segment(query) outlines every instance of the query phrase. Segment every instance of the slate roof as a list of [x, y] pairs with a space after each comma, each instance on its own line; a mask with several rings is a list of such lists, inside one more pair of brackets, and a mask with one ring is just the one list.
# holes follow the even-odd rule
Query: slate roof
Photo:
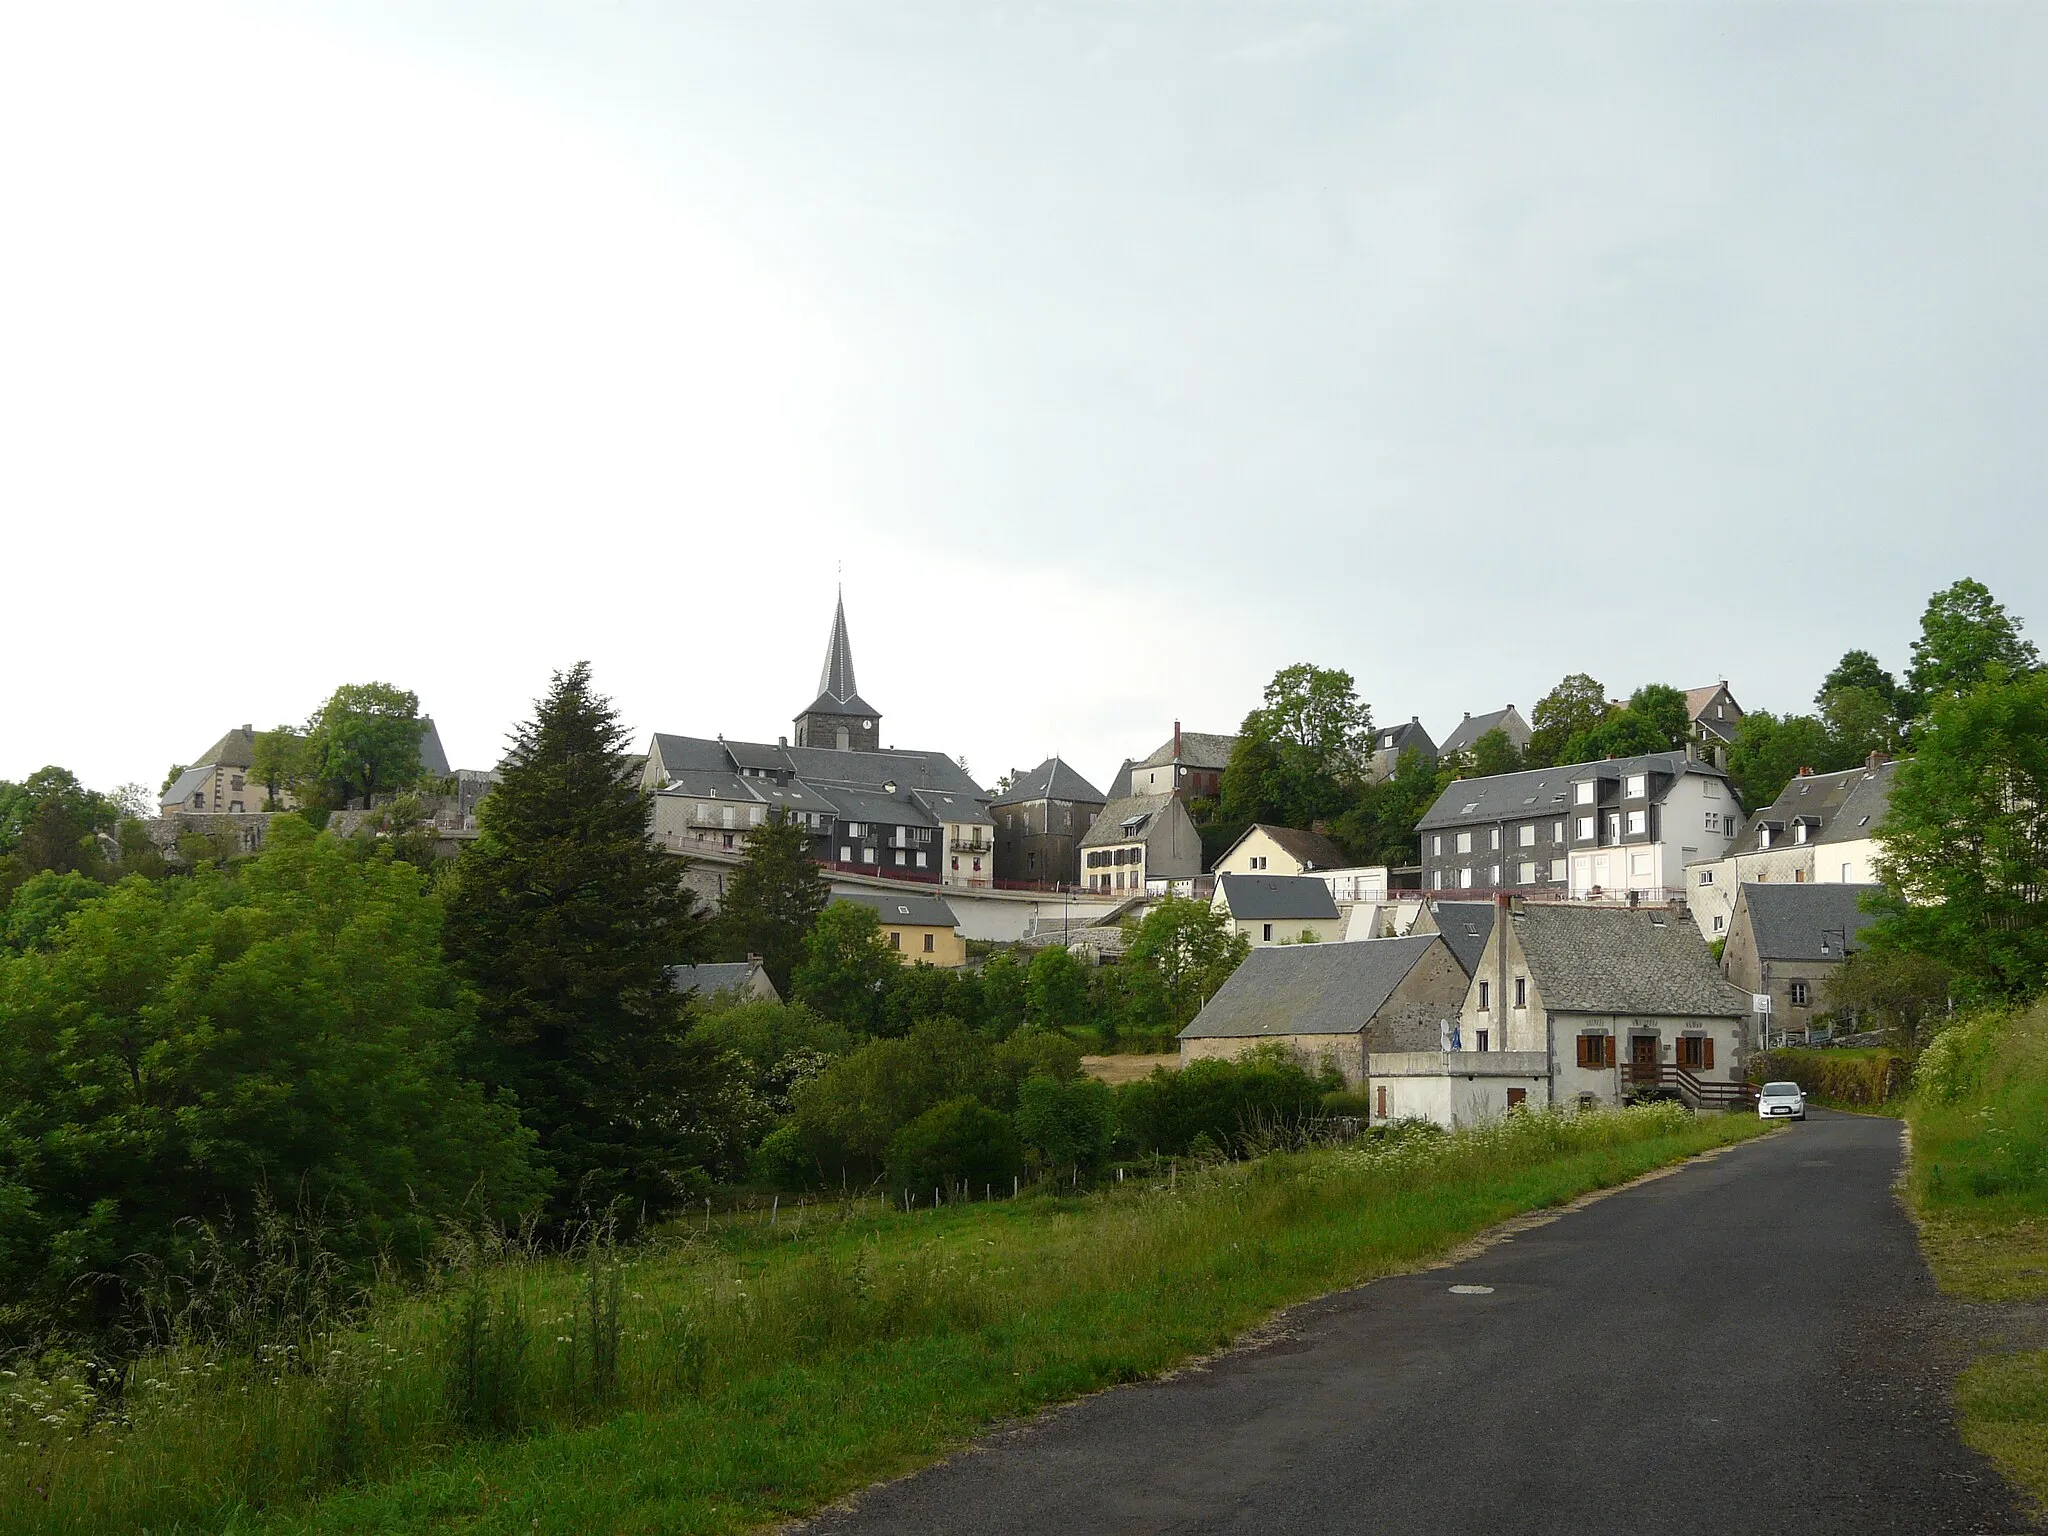
[[247, 769], [253, 764], [254, 733], [249, 725], [229, 730], [195, 762], [194, 767], [222, 766]]
[[[1157, 817], [1174, 803], [1175, 797], [1167, 793], [1149, 795], [1135, 795], [1108, 802], [1084, 835], [1080, 847], [1115, 845], [1144, 840], [1157, 825]], [[1123, 824], [1139, 815], [1149, 818], [1143, 827], [1135, 831], [1125, 831]]]
[[1468, 977], [1474, 974], [1494, 927], [1496, 909], [1491, 902], [1438, 902], [1431, 911], [1431, 916], [1445, 942]]
[[870, 752], [725, 741], [656, 733], [651, 738], [650, 755], [657, 756], [670, 777], [689, 771], [729, 773], [741, 765], [780, 775], [793, 775], [814, 787], [846, 786], [879, 791], [884, 783], [895, 782], [900, 790], [930, 790], [983, 799], [983, 792], [954, 759], [941, 752], [910, 749]]
[[[1179, 763], [1193, 767], [1221, 769], [1227, 767], [1237, 740], [1236, 736], [1182, 731]], [[1173, 737], [1169, 737], [1158, 749], [1134, 765], [1139, 768], [1161, 766], [1175, 761]]]
[[[1717, 720], [1704, 714], [1706, 710], [1728, 685], [1725, 679], [1713, 684], [1685, 690], [1687, 717], [1704, 732], [1727, 744], [1732, 744], [1736, 738], [1739, 719], [1734, 716]], [[1732, 692], [1729, 696], [1732, 705]]]
[[1499, 728], [1508, 730], [1512, 737], [1515, 733], [1511, 726], [1521, 725], [1521, 718], [1515, 706], [1510, 705], [1500, 710], [1478, 715], [1468, 714], [1441, 744], [1440, 750], [1443, 755], [1469, 750], [1478, 739], [1489, 731]]
[[445, 779], [451, 776], [452, 772], [436, 726], [431, 717], [424, 717], [421, 723], [421, 734], [419, 746], [419, 764], [424, 775], [437, 779]]
[[1027, 773], [1018, 775], [1010, 789], [990, 802], [994, 807], [1048, 800], [1104, 804], [1107, 798], [1059, 757], [1055, 755]]
[[1397, 757], [1412, 746], [1427, 755], [1435, 753], [1437, 747], [1417, 718], [1407, 723], [1381, 729], [1375, 733], [1374, 751], [1392, 752]]
[[994, 819], [978, 797], [931, 790], [912, 790], [912, 798], [940, 823], [994, 826]]
[[818, 698], [803, 713], [817, 713], [874, 716], [879, 713], [858, 695], [846, 623], [842, 593], [838, 599], [824, 663], [820, 674]]
[[[1820, 845], [1871, 838], [1884, 820], [1898, 764], [1892, 761], [1874, 769], [1863, 767], [1838, 772], [1795, 777], [1771, 804], [1755, 813], [1729, 851], [1730, 856], [1757, 852], [1760, 828], [1767, 823], [1783, 831], [1801, 816], [1820, 818], [1818, 831], [1809, 836], [1809, 844]], [[1787, 845], [1774, 836], [1773, 849]]]
[[1312, 876], [1286, 876], [1224, 873], [1217, 877], [1218, 895], [1235, 921], [1282, 922], [1337, 919], [1339, 913], [1327, 883]]
[[215, 767], [209, 763], [186, 769], [177, 780], [160, 798], [160, 807], [184, 807], [194, 792], [211, 784]]
[[[1526, 770], [1508, 774], [1454, 781], [1416, 824], [1420, 831], [1567, 814], [1572, 781], [1597, 768], [1603, 775], [1619, 777], [1635, 773], [1663, 774], [1673, 782], [1687, 772], [1725, 780], [1727, 774], [1710, 763], [1688, 759], [1683, 751], [1669, 751], [1633, 757]], [[1660, 804], [1670, 785], [1652, 799]]]
[[1544, 1004], [1550, 1010], [1580, 1013], [1725, 1018], [1749, 1014], [1751, 998], [1722, 977], [1696, 924], [1682, 910], [1650, 907], [1637, 908], [1530, 903], [1510, 920]]
[[701, 993], [708, 997], [719, 992], [737, 990], [747, 985], [760, 966], [758, 961], [672, 966], [669, 973], [675, 989], [684, 994]]
[[1351, 942], [1255, 948], [1181, 1033], [1183, 1039], [1355, 1034], [1362, 1031], [1438, 939], [1433, 935]]
[[1317, 832], [1267, 824], [1255, 823], [1218, 859], [1219, 863], [1255, 832], [1263, 832], [1278, 846], [1306, 869], [1328, 870], [1349, 867], [1343, 852], [1329, 838]]
[[1762, 960], [1835, 961], [1842, 959], [1844, 942], [1853, 943], [1858, 933], [1876, 919], [1859, 908], [1861, 896], [1882, 889], [1876, 885], [1806, 882], [1744, 883], [1739, 906], [1746, 906], [1757, 955]]
[[840, 819], [853, 822], [926, 827], [937, 827], [940, 823], [913, 796], [899, 792], [893, 795], [877, 790], [832, 786], [821, 790], [836, 808]]
[[1107, 800], [1112, 801], [1126, 797], [1130, 794], [1132, 772], [1135, 765], [1134, 760], [1126, 758], [1112, 777]]
[[941, 898], [918, 894], [850, 892], [834, 894], [832, 900], [858, 903], [874, 910], [884, 925], [948, 928], [957, 928], [957, 918], [948, 904]]

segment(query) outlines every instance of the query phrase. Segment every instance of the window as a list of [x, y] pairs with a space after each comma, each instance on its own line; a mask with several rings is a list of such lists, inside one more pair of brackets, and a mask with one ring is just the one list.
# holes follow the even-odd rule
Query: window
[[1496, 889], [1500, 886], [1501, 866], [1497, 863], [1489, 866], [1488, 873], [1488, 879], [1489, 887]]
[[1789, 985], [1789, 1000], [1794, 1006], [1803, 1007], [1808, 1006], [1810, 999], [1809, 983], [1804, 980], [1792, 980]]
[[1442, 870], [1432, 871], [1431, 880], [1431, 889], [1441, 889], [1443, 885], [1443, 874]]
[[872, 864], [876, 862], [876, 850], [872, 848], [864, 848], [862, 851], [862, 862]]
[[863, 824], [856, 822], [851, 822], [848, 828], [849, 835], [857, 839], [863, 838]]
[[1713, 918], [1713, 925], [1714, 931], [1718, 933], [1724, 930], [1724, 918], [1718, 915]]
[[1630, 862], [1631, 874], [1635, 876], [1649, 876], [1652, 872], [1652, 855], [1645, 853], [1632, 854]]
[[1488, 1052], [1490, 1048], [1490, 1032], [1485, 1029], [1478, 1029], [1476, 1033], [1476, 1051], [1483, 1053]]
[[235, 774], [230, 776], [229, 787], [232, 791], [241, 792], [245, 787], [245, 780], [243, 775]]
[[889, 936], [890, 949], [900, 951], [901, 947], [901, 935], [900, 931], [890, 931]]
[[982, 866], [981, 858], [977, 857], [972, 860], [972, 868], [971, 872], [976, 873], [981, 872]]
[[1711, 1069], [1714, 1065], [1715, 1054], [1711, 1037], [1703, 1036], [1681, 1036], [1677, 1042], [1677, 1058], [1679, 1067], [1694, 1070]]
[[1443, 842], [1441, 834], [1437, 834], [1432, 836], [1432, 854], [1440, 856], [1443, 851]]
[[1552, 834], [1552, 841], [1561, 844], [1565, 841], [1565, 822], [1560, 820], [1553, 823]]
[[1489, 849], [1498, 850], [1501, 846], [1501, 831], [1496, 827], [1489, 830]]
[[896, 866], [901, 867], [905, 866], [906, 862], [906, 855], [903, 850], [899, 849], [894, 852], [894, 862]]
[[1586, 1033], [1577, 1036], [1577, 1065], [1583, 1069], [1600, 1069], [1614, 1066], [1616, 1062], [1615, 1038], [1610, 1034]]
[[1514, 1007], [1524, 1009], [1527, 1005], [1527, 978], [1523, 976], [1516, 976], [1514, 983]]
[[1712, 834], [1720, 832], [1718, 813], [1709, 811], [1705, 814], [1704, 823], [1704, 828], [1707, 833]]
[[1250, 860], [1250, 867], [1254, 869], [1265, 869], [1267, 866], [1267, 856], [1263, 855], [1255, 855]]
[[1854, 883], [1852, 876], [1852, 864], [1846, 862], [1841, 865], [1840, 880], [1843, 884]]
[[1809, 828], [1806, 822], [1802, 821], [1795, 824], [1794, 829], [1794, 844], [1805, 844], [1808, 839]]
[[1624, 794], [1626, 798], [1636, 799], [1646, 797], [1646, 775], [1628, 775], [1625, 780]]
[[928, 932], [923, 935], [923, 950], [927, 953], [935, 953], [935, 935]]
[[1581, 781], [1574, 784], [1574, 802], [1578, 805], [1591, 805], [1595, 803], [1595, 784], [1591, 781]]
[[959, 857], [953, 856], [950, 861], [950, 867], [952, 871], [958, 871], [959, 867]]
[[1720, 799], [1722, 792], [1720, 782], [1712, 777], [1702, 778], [1702, 789], [1704, 797], [1708, 799]]
[[1457, 833], [1456, 844], [1456, 851], [1460, 854], [1469, 854], [1473, 849], [1472, 834], [1468, 831]]
[[1527, 1099], [1527, 1089], [1523, 1087], [1511, 1086], [1506, 1089], [1507, 1109], [1511, 1111], [1516, 1108], [1525, 1106]]
[[1578, 818], [1577, 836], [1582, 841], [1591, 841], [1595, 835], [1595, 819], [1591, 816], [1583, 816]]
[[1273, 936], [1273, 926], [1270, 922], [1263, 925], [1262, 940], [1270, 942]]
[[1534, 823], [1524, 823], [1517, 830], [1517, 845], [1524, 848], [1534, 847], [1536, 839], [1536, 827]]
[[756, 806], [749, 809], [748, 817], [750, 826], [757, 826], [761, 824], [764, 817], [765, 807]]
[[1478, 984], [1478, 994], [1477, 1005], [1478, 1011], [1490, 1011], [1490, 983], [1482, 979]]
[[1647, 830], [1647, 813], [1644, 809], [1630, 810], [1627, 814], [1627, 830], [1630, 835], [1644, 835]]
[[1537, 882], [1537, 867], [1535, 861], [1522, 861], [1518, 867], [1518, 883], [1522, 885], [1530, 885]]
[[1468, 867], [1458, 870], [1458, 887], [1463, 888], [1470, 888], [1472, 884], [1472, 870]]
[[1618, 812], [1609, 812], [1606, 818], [1606, 829], [1607, 841], [1611, 844], [1618, 842], [1620, 837], [1620, 816]]
[[839, 850], [839, 858], [840, 862], [852, 862], [853, 856], [853, 852], [851, 847], [847, 845], [842, 845]]
[[1768, 849], [1771, 845], [1771, 829], [1767, 824], [1758, 828], [1757, 845], [1759, 849]]
[[915, 854], [915, 867], [922, 869], [927, 867], [927, 853], [920, 851]]

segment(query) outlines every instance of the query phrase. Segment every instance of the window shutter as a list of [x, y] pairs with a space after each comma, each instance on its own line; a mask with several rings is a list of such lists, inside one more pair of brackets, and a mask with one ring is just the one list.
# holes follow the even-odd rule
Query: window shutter
[[1707, 1036], [1702, 1043], [1703, 1059], [1703, 1068], [1712, 1069], [1715, 1065], [1714, 1042], [1713, 1037]]
[[1615, 1066], [1617, 1058], [1616, 1053], [1617, 1048], [1616, 1037], [1611, 1034], [1604, 1037], [1603, 1065], [1610, 1068]]

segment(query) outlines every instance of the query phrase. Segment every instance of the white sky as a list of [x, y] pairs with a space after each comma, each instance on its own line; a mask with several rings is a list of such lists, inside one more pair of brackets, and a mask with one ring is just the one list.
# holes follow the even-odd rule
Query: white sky
[[417, 690], [457, 764], [487, 766], [552, 669], [588, 657], [642, 740], [651, 729], [772, 740], [813, 694], [841, 561], [860, 683], [891, 743], [963, 753], [983, 783], [1058, 749], [1097, 782], [1171, 729], [1231, 730], [1275, 668], [1300, 659], [1349, 668], [1382, 721], [1529, 704], [1566, 671], [1687, 686], [1726, 675], [1748, 707], [1800, 708], [1841, 651], [1862, 644], [1899, 668], [1929, 590], [1976, 574], [2022, 615], [2048, 621], [2047, 385], [2048, 11], [2038, 6], [919, 4], [39, 5], [16, 0], [0, 24], [0, 778], [59, 761], [95, 785], [158, 780], [233, 724], [301, 720], [338, 682], [386, 680]]

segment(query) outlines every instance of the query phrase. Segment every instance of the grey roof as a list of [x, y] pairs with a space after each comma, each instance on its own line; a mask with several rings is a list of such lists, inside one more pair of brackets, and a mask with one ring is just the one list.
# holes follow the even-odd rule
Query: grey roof
[[1106, 800], [1111, 801], [1127, 797], [1131, 791], [1132, 772], [1135, 765], [1134, 759], [1125, 758], [1112, 778]]
[[[1418, 831], [1567, 814], [1571, 783], [1596, 769], [1601, 775], [1617, 777], [1643, 772], [1668, 776], [1672, 783], [1687, 772], [1725, 780], [1727, 774], [1710, 763], [1692, 760], [1682, 751], [1669, 751], [1633, 757], [1518, 771], [1514, 773], [1454, 781], [1417, 823]], [[1660, 803], [1665, 794], [1652, 797]]]
[[421, 722], [421, 732], [418, 757], [421, 770], [427, 776], [438, 779], [450, 777], [452, 772], [435, 724], [431, 717], [424, 717]]
[[1724, 1018], [1749, 1014], [1750, 996], [1723, 979], [1696, 924], [1682, 910], [1657, 907], [1630, 908], [1569, 904], [1531, 903], [1510, 919], [1542, 999], [1548, 1009], [1580, 1013]]
[[818, 697], [804, 713], [819, 713], [874, 716], [878, 713], [858, 695], [845, 617], [842, 592], [838, 600], [825, 658], [820, 677]]
[[1511, 705], [1500, 710], [1478, 715], [1467, 714], [1442, 743], [1440, 750], [1445, 755], [1470, 749], [1481, 736], [1496, 728], [1505, 729], [1511, 737], [1517, 736], [1517, 727], [1526, 738], [1526, 728], [1516, 707]]
[[1225, 858], [1254, 832], [1262, 832], [1306, 869], [1337, 869], [1347, 867], [1349, 862], [1341, 851], [1328, 837], [1313, 831], [1268, 824], [1255, 823], [1223, 853]]
[[[1179, 763], [1196, 767], [1221, 769], [1227, 766], [1237, 738], [1231, 735], [1182, 731], [1180, 735], [1181, 747]], [[1134, 766], [1139, 767], [1161, 766], [1175, 761], [1173, 737], [1169, 737], [1161, 746]]]
[[1725, 679], [1713, 684], [1685, 690], [1688, 719], [1704, 733], [1725, 744], [1731, 744], [1735, 741], [1741, 716], [1740, 705], [1735, 703], [1732, 692], [1727, 694], [1728, 700], [1735, 708], [1735, 715], [1717, 720], [1706, 713], [1707, 708], [1729, 687]]
[[1060, 758], [1054, 755], [1027, 773], [1018, 775], [1008, 790], [990, 802], [999, 806], [1050, 800], [1105, 804], [1107, 798]]
[[[1156, 824], [1156, 818], [1176, 801], [1171, 793], [1160, 794], [1127, 796], [1107, 803], [1080, 841], [1082, 847], [1117, 845], [1141, 840], [1147, 836]], [[1143, 826], [1126, 832], [1123, 824], [1138, 817], [1147, 818]]]
[[1334, 920], [1339, 914], [1327, 883], [1313, 876], [1287, 876], [1225, 873], [1217, 877], [1219, 896], [1236, 921], [1282, 921]]
[[1793, 778], [1770, 805], [1756, 812], [1728, 852], [1733, 855], [1757, 852], [1759, 827], [1766, 824], [1783, 829], [1800, 817], [1819, 818], [1819, 831], [1808, 839], [1811, 844], [1820, 845], [1871, 838], [1883, 822], [1898, 764], [1894, 761], [1875, 768], [1861, 767], [1835, 773], [1804, 775]]
[[1876, 918], [1860, 909], [1861, 897], [1882, 888], [1876, 885], [1806, 882], [1743, 883], [1737, 910], [1745, 906], [1759, 959], [1818, 961], [1843, 959], [1843, 947]]
[[892, 923], [908, 926], [957, 928], [957, 920], [950, 906], [940, 897], [916, 894], [848, 892], [834, 894], [832, 900], [857, 903], [873, 909], [885, 926]]
[[1436, 753], [1437, 748], [1417, 717], [1406, 723], [1378, 730], [1375, 735], [1374, 750], [1392, 752], [1397, 756], [1412, 747], [1427, 755]]
[[[650, 741], [650, 755], [658, 757], [665, 772], [672, 777], [691, 770], [726, 773], [743, 766], [782, 776], [794, 775], [815, 787], [845, 786], [880, 791], [883, 785], [894, 782], [900, 792], [921, 788], [983, 799], [983, 791], [951, 756], [935, 751], [908, 749], [868, 752], [719, 740], [655, 733]], [[749, 779], [750, 783], [765, 784], [767, 780]]]
[[168, 807], [184, 805], [195, 791], [209, 784], [213, 778], [214, 764], [208, 763], [186, 769], [177, 780], [160, 798], [160, 806]]
[[1431, 910], [1431, 918], [1455, 958], [1468, 977], [1474, 974], [1493, 930], [1497, 910], [1491, 902], [1438, 902]]
[[936, 827], [940, 823], [912, 795], [901, 791], [891, 795], [882, 791], [839, 786], [823, 787], [820, 792], [828, 796], [843, 821], [925, 827]]
[[700, 992], [707, 996], [720, 992], [736, 990], [747, 985], [761, 965], [758, 961], [672, 966], [669, 973], [675, 989], [683, 993]]
[[975, 796], [932, 790], [914, 790], [911, 795], [935, 820], [945, 823], [994, 826], [993, 818], [982, 800]]
[[193, 766], [222, 766], [246, 769], [253, 764], [254, 733], [249, 724], [229, 730], [202, 755]]
[[1186, 1039], [1357, 1033], [1361, 1032], [1437, 940], [1434, 934], [1354, 942], [1264, 947], [1253, 950], [1178, 1037]]

